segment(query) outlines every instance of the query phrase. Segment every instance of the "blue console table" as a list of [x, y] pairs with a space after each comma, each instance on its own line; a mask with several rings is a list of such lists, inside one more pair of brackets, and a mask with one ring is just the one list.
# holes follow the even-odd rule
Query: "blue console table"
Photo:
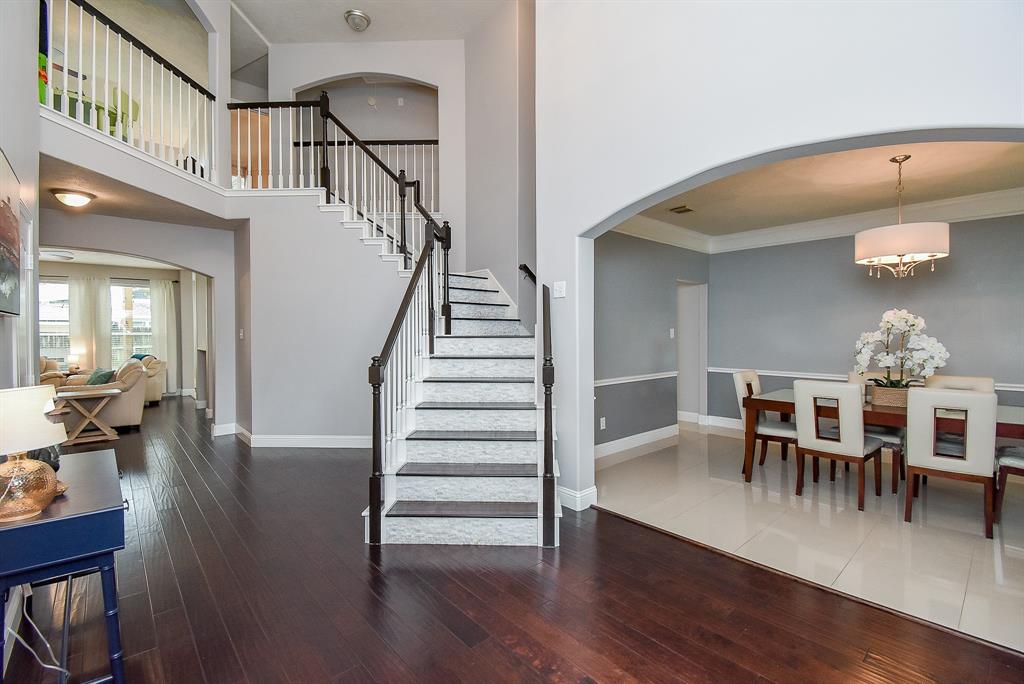
[[[74, 577], [97, 572], [101, 574], [111, 674], [94, 681], [124, 683], [123, 658], [119, 626], [114, 554], [125, 546], [123, 501], [114, 450], [62, 455], [59, 478], [68, 485], [67, 493], [57, 499], [39, 516], [26, 520], [0, 524], [0, 616], [4, 615], [10, 588], [26, 584], [41, 585], [68, 579], [68, 592]], [[61, 648], [61, 667], [67, 667], [70, 610], [66, 610]], [[0, 653], [2, 655], [6, 633], [0, 631]], [[4, 683], [4, 675], [0, 670], [0, 684]]]

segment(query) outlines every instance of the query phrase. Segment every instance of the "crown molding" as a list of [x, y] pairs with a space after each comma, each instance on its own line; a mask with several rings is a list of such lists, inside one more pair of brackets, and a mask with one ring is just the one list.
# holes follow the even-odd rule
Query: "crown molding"
[[[710, 253], [719, 253], [840, 237], [850, 236], [862, 230], [892, 223], [894, 218], [894, 209], [888, 208], [879, 210], [761, 229], [757, 229], [729, 235], [715, 236], [710, 239]], [[908, 205], [904, 207], [904, 220], [908, 222], [931, 221], [958, 222], [1011, 215], [1024, 213], [1024, 187]]]
[[709, 253], [711, 245], [711, 237], [702, 233], [670, 224], [638, 214], [628, 219], [612, 229], [616, 232], [639, 238], [705, 253]]
[[[878, 210], [765, 228], [718, 236], [712, 236], [640, 215], [634, 216], [613, 229], [617, 232], [648, 240], [711, 254], [753, 249], [854, 235], [861, 230], [891, 223], [894, 215], [892, 208]], [[929, 221], [959, 222], [1024, 214], [1024, 187], [907, 205], [903, 208], [906, 222]]]

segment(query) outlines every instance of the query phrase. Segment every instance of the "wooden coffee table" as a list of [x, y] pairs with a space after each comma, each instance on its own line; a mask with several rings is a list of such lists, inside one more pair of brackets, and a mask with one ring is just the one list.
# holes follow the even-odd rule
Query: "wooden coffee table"
[[61, 445], [66, 446], [99, 441], [111, 441], [119, 439], [117, 431], [103, 421], [100, 414], [110, 400], [121, 394], [121, 390], [113, 388], [87, 390], [84, 385], [82, 390], [64, 391], [58, 393], [53, 414], [62, 414], [74, 410], [82, 416], [82, 420], [72, 429], [68, 431], [68, 439]]

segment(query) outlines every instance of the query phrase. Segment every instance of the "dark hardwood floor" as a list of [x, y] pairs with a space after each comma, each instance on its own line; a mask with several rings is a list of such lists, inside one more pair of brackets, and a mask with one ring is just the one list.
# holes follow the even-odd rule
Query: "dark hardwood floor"
[[[212, 439], [187, 398], [147, 409], [142, 431], [125, 435], [115, 445], [129, 508], [126, 547], [117, 560], [128, 681], [218, 684], [280, 682], [670, 682], [1024, 681], [1024, 659], [887, 613], [734, 560], [603, 513], [566, 511], [561, 528], [562, 548], [385, 547], [377, 553], [363, 545], [360, 512], [365, 507], [370, 455], [361, 450], [250, 449], [232, 437]], [[106, 672], [100, 584], [95, 576], [74, 583], [71, 665], [75, 682]], [[40, 626], [55, 644], [63, 613], [63, 584], [36, 593], [34, 612]], [[20, 684], [56, 681], [18, 647], [7, 675]], [[22, 633], [33, 646], [41, 646], [23, 624]]]

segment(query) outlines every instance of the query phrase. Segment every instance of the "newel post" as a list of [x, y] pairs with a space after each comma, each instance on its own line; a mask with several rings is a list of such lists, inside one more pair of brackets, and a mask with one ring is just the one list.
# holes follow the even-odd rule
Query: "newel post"
[[369, 369], [368, 378], [372, 388], [372, 470], [369, 480], [369, 521], [368, 542], [372, 545], [381, 545], [381, 535], [383, 496], [383, 455], [382, 432], [382, 389], [384, 370], [380, 356], [374, 356]]
[[407, 180], [406, 171], [402, 168], [399, 172], [398, 191], [400, 199], [399, 205], [400, 219], [400, 245], [404, 269], [410, 269], [410, 258], [407, 247], [406, 214]]
[[[329, 166], [328, 141], [328, 120], [330, 113], [329, 99], [327, 91], [321, 91], [319, 101], [319, 111], [322, 122], [322, 142], [320, 162], [320, 185], [325, 191], [327, 204], [331, 203], [331, 197], [330, 193], [331, 183], [331, 174]], [[311, 135], [311, 144], [315, 144], [312, 140]]]
[[451, 335], [451, 323], [452, 315], [449, 290], [449, 254], [452, 244], [452, 230], [448, 221], [444, 221], [442, 228], [444, 236], [442, 262], [442, 276], [443, 280], [442, 305], [441, 309], [444, 320], [444, 331], [445, 335]]

